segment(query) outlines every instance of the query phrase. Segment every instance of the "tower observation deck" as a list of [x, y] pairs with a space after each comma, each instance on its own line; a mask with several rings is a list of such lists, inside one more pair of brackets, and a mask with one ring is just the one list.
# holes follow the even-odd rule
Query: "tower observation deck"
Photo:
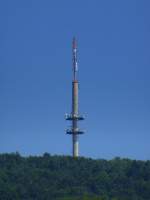
[[72, 121], [71, 122], [71, 128], [66, 130], [66, 133], [72, 135], [72, 153], [73, 157], [78, 157], [79, 155], [79, 147], [78, 136], [79, 134], [83, 134], [84, 132], [83, 130], [79, 129], [78, 125], [78, 121], [83, 120], [84, 120], [84, 116], [79, 114], [79, 110], [78, 103], [79, 99], [78, 98], [78, 85], [77, 74], [78, 70], [77, 57], [77, 45], [76, 40], [77, 39], [73, 38], [72, 46], [73, 62], [73, 72], [72, 89], [72, 109], [71, 114], [66, 114], [65, 116], [66, 120]]

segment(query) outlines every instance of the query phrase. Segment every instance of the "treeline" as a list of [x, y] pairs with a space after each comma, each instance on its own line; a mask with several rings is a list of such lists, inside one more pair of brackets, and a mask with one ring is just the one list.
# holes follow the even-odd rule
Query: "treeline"
[[46, 152], [43, 156], [35, 156], [23, 157], [16, 153], [13, 154], [0, 154], [0, 200], [150, 200], [150, 161], [141, 161], [117, 158], [108, 161], [103, 159], [97, 160], [86, 158], [82, 158], [74, 159], [68, 156], [52, 156]]

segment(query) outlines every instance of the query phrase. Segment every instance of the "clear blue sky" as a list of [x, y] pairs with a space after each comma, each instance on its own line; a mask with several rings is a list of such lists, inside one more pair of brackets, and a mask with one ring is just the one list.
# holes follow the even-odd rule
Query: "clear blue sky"
[[28, 155], [32, 154], [37, 155], [47, 152], [54, 154], [60, 154], [71, 155], [71, 136], [65, 134], [65, 130], [70, 124], [64, 120], [64, 114], [71, 112], [71, 89], [72, 67], [71, 47], [72, 37], [76, 35], [78, 42], [79, 73], [80, 85], [80, 109], [81, 113], [86, 115], [86, 120], [79, 125], [86, 130], [86, 134], [80, 137], [80, 154], [87, 157], [111, 159], [116, 156], [132, 158], [133, 159], [150, 159], [150, 0], [132, 0], [75, 0], [28, 0], [24, 1], [16, 0], [4, 0], [0, 2], [0, 152], [13, 152], [18, 151], [24, 155]]

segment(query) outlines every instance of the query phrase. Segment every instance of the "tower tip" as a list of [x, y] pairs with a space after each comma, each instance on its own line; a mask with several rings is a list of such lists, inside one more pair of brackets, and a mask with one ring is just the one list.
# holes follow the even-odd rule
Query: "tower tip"
[[76, 49], [77, 48], [77, 44], [76, 39], [77, 38], [73, 37], [73, 43], [72, 41], [73, 49]]

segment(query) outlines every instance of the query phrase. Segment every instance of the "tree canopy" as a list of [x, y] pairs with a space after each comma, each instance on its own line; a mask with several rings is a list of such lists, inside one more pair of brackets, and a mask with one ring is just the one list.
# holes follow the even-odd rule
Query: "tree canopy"
[[75, 159], [69, 156], [52, 156], [46, 152], [43, 156], [35, 156], [23, 157], [18, 153], [13, 153], [11, 154], [0, 154], [0, 200], [66, 200], [150, 200], [150, 161], [142, 161], [126, 159], [115, 158], [111, 160], [98, 159], [96, 160], [82, 157]]

